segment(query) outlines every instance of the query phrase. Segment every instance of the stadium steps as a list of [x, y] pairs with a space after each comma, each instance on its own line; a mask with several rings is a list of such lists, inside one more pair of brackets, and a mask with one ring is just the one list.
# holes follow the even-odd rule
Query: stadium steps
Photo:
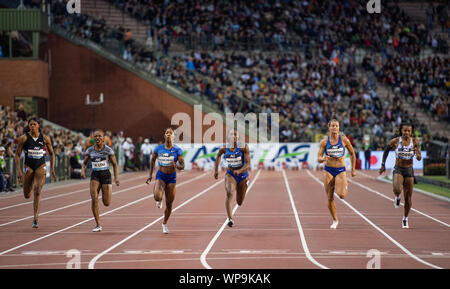
[[[415, 113], [419, 122], [425, 125], [429, 131], [433, 134], [437, 132], [446, 136], [450, 139], [450, 125], [445, 122], [439, 122], [432, 116], [428, 116], [426, 112], [419, 108], [416, 108], [415, 103], [410, 102], [407, 101], [403, 102], [405, 110], [406, 110], [411, 118]], [[385, 85], [378, 82], [376, 92], [380, 95], [381, 99], [390, 100], [389, 94], [391, 97], [394, 93], [391, 88]]]
[[[426, 9], [429, 5], [424, 1], [419, 3], [417, 2], [399, 2], [398, 4], [401, 9], [409, 16], [414, 23], [421, 23], [426, 24]], [[431, 32], [433, 34], [439, 35], [443, 39], [449, 40], [447, 32], [441, 32], [440, 24], [438, 20], [438, 16], [435, 15], [433, 24]], [[433, 4], [435, 8], [440, 4], [434, 0]]]
[[126, 29], [130, 29], [133, 34], [133, 39], [136, 39], [142, 42], [146, 42], [146, 27], [137, 20], [126, 13], [123, 12], [106, 1], [100, 0], [83, 0], [81, 6], [81, 11], [83, 14], [87, 14], [94, 17], [100, 16], [106, 21], [107, 25], [113, 27], [117, 28], [121, 26]]
[[[113, 5], [106, 0], [83, 0], [81, 8], [82, 13], [90, 15], [94, 17], [98, 15], [102, 17], [106, 21], [107, 25], [113, 27], [117, 28], [121, 26], [126, 29], [130, 29], [133, 34], [133, 39], [137, 40], [142, 43], [145, 43], [147, 38], [146, 32], [147, 26], [139, 21], [134, 17], [127, 12], [125, 12], [118, 8]], [[185, 49], [182, 46], [172, 42], [170, 48], [171, 51], [182, 51]]]

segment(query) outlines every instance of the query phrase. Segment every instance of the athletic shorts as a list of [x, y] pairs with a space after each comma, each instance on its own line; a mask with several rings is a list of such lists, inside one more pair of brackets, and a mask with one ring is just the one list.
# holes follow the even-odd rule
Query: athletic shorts
[[394, 169], [393, 174], [399, 174], [403, 176], [403, 178], [407, 178], [414, 177], [413, 167], [406, 168], [400, 167], [395, 166]]
[[108, 170], [96, 170], [91, 172], [91, 181], [93, 180], [98, 181], [101, 185], [108, 184], [112, 184], [112, 180], [110, 171]]
[[344, 167], [330, 167], [326, 166], [324, 167], [325, 171], [329, 172], [333, 177], [335, 177], [341, 173], [346, 171], [346, 168]]
[[234, 178], [236, 182], [236, 184], [238, 184], [242, 181], [246, 179], [249, 175], [247, 170], [245, 173], [242, 173], [237, 176], [235, 176], [233, 171], [229, 170], [227, 170], [227, 174], [231, 175]]
[[157, 179], [161, 180], [167, 184], [170, 183], [176, 183], [176, 172], [170, 174], [166, 174], [158, 170], [156, 174], [156, 179], [159, 180]]

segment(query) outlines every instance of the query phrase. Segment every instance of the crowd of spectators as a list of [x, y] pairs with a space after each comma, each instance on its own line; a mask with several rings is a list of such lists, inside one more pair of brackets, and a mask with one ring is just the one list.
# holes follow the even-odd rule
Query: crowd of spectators
[[236, 48], [235, 43], [246, 44], [240, 47], [255, 47], [251, 44], [258, 43], [260, 49], [269, 50], [297, 47], [305, 45], [334, 45], [344, 50], [354, 44], [381, 51], [390, 47], [402, 53], [417, 54], [424, 45], [448, 47], [446, 40], [432, 34], [429, 25], [414, 23], [394, 1], [384, 1], [381, 14], [370, 15], [366, 9], [367, 1], [363, 0], [326, 1], [312, 0], [288, 0], [284, 1], [268, 0], [252, 1], [198, 0], [194, 1], [176, 0], [109, 0], [113, 5], [139, 20], [148, 27], [148, 35], [151, 43], [158, 42], [165, 37], [189, 44], [193, 41], [199, 44], [209, 43], [213, 49]]
[[[380, 100], [376, 91], [375, 80], [372, 76], [357, 76], [353, 62], [343, 62], [343, 54], [352, 56], [357, 45], [383, 53], [383, 59], [371, 64], [377, 79], [392, 85], [401, 96], [411, 95], [417, 105], [437, 114], [440, 120], [448, 118], [448, 93], [442, 89], [448, 87], [448, 60], [435, 58], [430, 69], [430, 61], [425, 60], [418, 64], [410, 59], [426, 44], [432, 45], [434, 37], [429, 31], [429, 27], [423, 24], [413, 24], [403, 11], [395, 4], [375, 17], [366, 14], [366, 1], [347, 0], [343, 1], [191, 1], [110, 0], [114, 5], [135, 16], [148, 26], [148, 36], [160, 46], [165, 38], [200, 36], [211, 37], [216, 45], [209, 51], [196, 50], [166, 56], [167, 51], [161, 55], [155, 53], [151, 45], [147, 48], [138, 46], [132, 38], [131, 32], [119, 27], [113, 30], [108, 28], [102, 18], [83, 15], [68, 17], [56, 2], [53, 9], [56, 22], [83, 38], [87, 38], [101, 44], [106, 44], [110, 38], [123, 42], [121, 56], [165, 81], [193, 94], [207, 98], [225, 112], [280, 112], [280, 136], [282, 141], [313, 141], [314, 134], [327, 128], [325, 121], [335, 116], [342, 120], [342, 128], [356, 139], [367, 133], [373, 135], [374, 147], [382, 146], [386, 138], [402, 120], [413, 119], [401, 104], [404, 99], [393, 93], [392, 102]], [[314, 55], [306, 49], [303, 54], [283, 51], [276, 53], [226, 51], [221, 44], [243, 39], [250, 42], [262, 35], [266, 42], [284, 44], [295, 38], [318, 49]], [[385, 51], [389, 46], [404, 57], [393, 57]], [[427, 134], [426, 129], [419, 124], [418, 134]], [[412, 69], [420, 72], [420, 76], [414, 76]], [[421, 81], [411, 82], [414, 78], [420, 77]]]
[[414, 103], [416, 107], [424, 110], [432, 117], [441, 122], [450, 122], [450, 117], [449, 110], [450, 100], [448, 94], [450, 87], [450, 58], [446, 58], [437, 56], [431, 56], [421, 60], [415, 57], [404, 57], [396, 56], [386, 60], [376, 73], [377, 76], [380, 81], [391, 86], [393, 90], [402, 96], [403, 101]]

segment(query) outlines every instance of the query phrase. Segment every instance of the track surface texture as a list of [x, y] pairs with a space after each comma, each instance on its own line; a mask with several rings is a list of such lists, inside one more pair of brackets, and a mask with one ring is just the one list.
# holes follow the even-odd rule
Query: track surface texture
[[268, 171], [250, 171], [249, 188], [242, 207], [236, 206], [234, 214], [235, 225], [231, 228], [226, 225], [224, 172], [220, 172], [219, 179], [215, 180], [211, 171], [189, 171], [178, 173], [176, 195], [168, 225], [170, 234], [163, 234], [161, 225], [165, 207], [157, 208], [152, 194], [154, 181], [149, 185], [145, 184], [147, 173], [129, 173], [121, 175], [119, 188], [114, 185], [111, 205], [106, 207], [99, 203], [103, 232], [91, 232], [95, 225], [90, 206], [89, 183], [85, 180], [63, 185], [43, 186], [38, 230], [32, 228], [32, 199], [24, 199], [22, 192], [0, 197], [0, 269], [13, 268], [69, 268], [76, 262], [83, 268], [211, 269], [333, 269], [350, 268], [361, 269], [378, 267], [383, 269], [404, 268], [424, 269], [431, 268], [450, 268], [450, 203], [424, 195], [418, 192], [413, 192], [413, 208], [409, 217], [409, 229], [402, 229], [403, 203], [399, 209], [394, 209], [392, 185], [376, 179], [376, 172], [357, 172], [357, 176], [349, 179], [348, 193], [345, 200], [335, 199], [339, 221], [338, 229], [330, 229], [331, 219], [322, 182], [323, 171]]

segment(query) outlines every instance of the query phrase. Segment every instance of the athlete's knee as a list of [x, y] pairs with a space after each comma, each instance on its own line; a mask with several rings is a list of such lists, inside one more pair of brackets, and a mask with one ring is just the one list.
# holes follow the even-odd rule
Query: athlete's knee
[[41, 192], [42, 186], [35, 186], [34, 190], [33, 191], [34, 195], [36, 196], [40, 196]]
[[398, 195], [401, 194], [402, 190], [401, 187], [394, 186], [393, 190], [394, 194]]
[[344, 199], [346, 197], [347, 193], [347, 191], [345, 190], [338, 190], [340, 191], [336, 191], [336, 192], [340, 199]]
[[104, 206], [109, 206], [111, 202], [109, 199], [102, 199]]

